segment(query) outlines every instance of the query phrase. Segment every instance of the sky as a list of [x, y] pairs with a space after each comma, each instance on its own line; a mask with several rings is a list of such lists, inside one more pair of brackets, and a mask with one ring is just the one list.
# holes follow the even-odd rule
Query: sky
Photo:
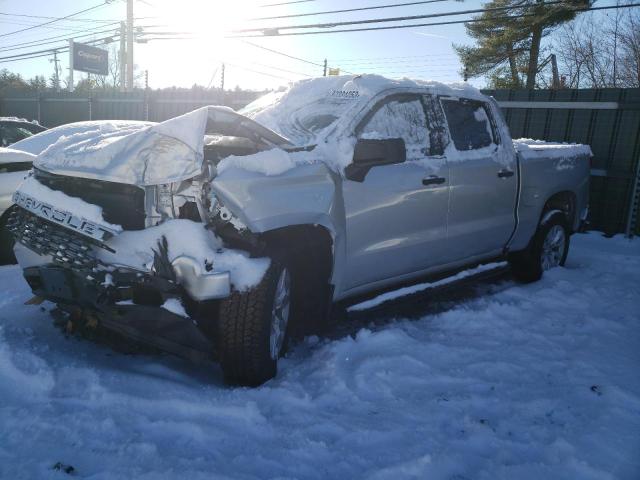
[[[226, 38], [234, 29], [337, 22], [372, 18], [417, 15], [481, 8], [481, 0], [447, 1], [385, 9], [291, 18], [254, 20], [258, 18], [310, 13], [388, 4], [407, 3], [407, 0], [308, 0], [274, 6], [268, 5], [286, 0], [237, 0], [233, 1], [161, 0], [134, 0], [135, 28], [153, 40], [143, 43], [135, 43], [134, 60], [138, 73], [148, 71], [150, 88], [189, 87], [195, 84], [219, 87], [221, 80], [221, 64], [225, 63], [225, 89], [238, 87], [258, 90], [276, 88], [291, 81], [323, 74], [323, 59], [343, 73], [378, 73], [392, 77], [408, 77], [450, 82], [461, 81], [461, 65], [453, 48], [454, 44], [472, 44], [462, 24], [379, 31], [237, 39]], [[58, 36], [63, 47], [66, 39], [87, 33], [77, 31], [104, 26], [108, 33], [81, 37], [81, 41], [105, 37], [117, 28], [117, 22], [126, 18], [126, 0], [110, 0], [99, 8], [72, 17], [75, 21], [61, 21], [19, 33], [11, 33], [49, 20], [2, 14], [16, 14], [60, 17], [101, 4], [103, 0], [0, 0], [0, 56], [43, 50], [57, 45], [18, 47], [14, 45]], [[54, 70], [52, 56], [9, 62], [0, 60], [0, 66], [29, 78], [38, 75], [50, 76]], [[249, 45], [246, 41], [312, 62], [307, 63]], [[415, 20], [414, 23], [465, 19], [469, 15], [435, 19]], [[68, 70], [68, 54], [60, 54], [62, 75], [66, 77]], [[166, 32], [180, 32], [181, 40], [166, 40]], [[484, 86], [484, 79], [474, 79], [470, 82], [478, 87]], [[83, 74], [76, 72], [75, 79], [82, 78]]]

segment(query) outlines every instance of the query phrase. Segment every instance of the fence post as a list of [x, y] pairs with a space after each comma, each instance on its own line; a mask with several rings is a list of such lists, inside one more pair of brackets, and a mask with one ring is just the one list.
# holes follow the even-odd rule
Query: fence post
[[628, 215], [625, 232], [625, 236], [629, 238], [633, 237], [638, 227], [638, 219], [640, 207], [640, 157], [636, 161], [635, 175], [632, 181], [632, 191], [630, 199]]
[[88, 98], [88, 111], [89, 121], [93, 120], [92, 119], [93, 98], [93, 96], [91, 93]]
[[41, 98], [42, 96], [40, 91], [38, 91], [37, 94], [37, 120], [40, 125], [41, 123]]
[[143, 106], [144, 110], [144, 119], [145, 121], [149, 121], [149, 90], [148, 86], [147, 86], [144, 91], [144, 98], [143, 102], [144, 102]]

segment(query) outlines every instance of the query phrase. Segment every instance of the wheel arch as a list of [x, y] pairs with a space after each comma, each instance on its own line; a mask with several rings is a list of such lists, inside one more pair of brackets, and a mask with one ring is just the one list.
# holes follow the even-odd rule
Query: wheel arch
[[574, 229], [576, 218], [577, 195], [573, 191], [567, 190], [562, 190], [551, 195], [544, 204], [540, 213], [538, 224], [539, 225], [546, 214], [553, 210], [557, 210], [563, 213], [572, 232]]
[[311, 334], [322, 333], [328, 325], [328, 319], [333, 296], [334, 286], [332, 282], [332, 276], [334, 269], [334, 238], [331, 231], [324, 226], [311, 224], [298, 224], [275, 229], [265, 232], [260, 235], [262, 241], [266, 244], [267, 250], [285, 257], [284, 263], [289, 265], [293, 273], [294, 283], [292, 289], [295, 308], [290, 329], [291, 335], [296, 338]]

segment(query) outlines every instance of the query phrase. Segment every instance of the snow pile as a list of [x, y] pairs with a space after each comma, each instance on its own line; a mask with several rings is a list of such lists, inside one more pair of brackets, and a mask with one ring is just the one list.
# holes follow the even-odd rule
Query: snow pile
[[182, 303], [179, 299], [175, 298], [169, 298], [160, 307], [174, 314], [186, 318], [190, 318], [186, 311]]
[[223, 159], [217, 166], [218, 174], [222, 174], [227, 170], [233, 168], [237, 168], [252, 172], [260, 173], [268, 176], [279, 175], [293, 168], [296, 164], [291, 157], [291, 154], [277, 148], [259, 152], [252, 155], [242, 156], [229, 156]]
[[11, 148], [0, 147], [0, 164], [16, 163], [29, 162], [33, 162], [36, 156], [30, 153], [23, 151], [18, 150]]
[[431, 282], [421, 283], [413, 285], [381, 294], [373, 298], [351, 306], [348, 309], [348, 311], [358, 311], [365, 310], [377, 307], [387, 302], [406, 296], [452, 283], [469, 277], [477, 274], [506, 266], [506, 262], [499, 262], [480, 265], [471, 269], [465, 270], [444, 279]]
[[412, 321], [401, 317], [385, 322], [369, 311], [362, 329], [351, 317], [343, 327], [354, 333], [332, 341], [313, 338], [293, 349], [279, 366], [279, 377], [256, 389], [224, 387], [218, 366], [195, 367], [167, 356], [124, 355], [87, 341], [66, 337], [51, 324], [48, 302], [41, 308], [22, 304], [32, 296], [17, 267], [0, 267], [0, 432], [0, 478], [68, 478], [52, 468], [59, 462], [73, 466], [77, 478], [176, 478], [417, 479], [639, 479], [640, 470], [640, 348], [640, 243], [591, 235], [574, 235], [567, 268], [548, 272], [538, 284], [518, 285], [506, 279], [485, 287], [486, 293], [432, 305]]
[[71, 213], [85, 220], [105, 227], [110, 230], [117, 232], [122, 231], [122, 227], [105, 221], [102, 214], [103, 209], [96, 205], [88, 203], [79, 198], [69, 196], [61, 191], [53, 190], [37, 181], [34, 177], [28, 176], [18, 188], [18, 193], [26, 195], [40, 202], [53, 206], [58, 209]]
[[36, 125], [40, 125], [38, 121], [34, 119], [35, 120], [28, 120], [25, 118], [18, 117], [14, 116], [3, 116], [5, 117], [0, 117], [0, 122], [22, 122], [31, 123]]
[[99, 132], [103, 125], [110, 125], [116, 128], [133, 128], [137, 127], [141, 128], [152, 124], [150, 122], [132, 121], [108, 120], [110, 121], [93, 121], [79, 122], [67, 124], [53, 128], [29, 137], [11, 145], [12, 149], [23, 151], [37, 155], [63, 137], [67, 137], [79, 133], [84, 133], [92, 131]]
[[137, 231], [125, 231], [115, 236], [105, 243], [117, 253], [113, 253], [97, 248], [98, 258], [108, 265], [129, 267], [143, 271], [149, 271], [153, 265], [154, 253], [164, 236], [167, 240], [169, 262], [181, 256], [187, 256], [202, 262], [203, 270], [205, 264], [212, 264], [214, 272], [229, 272], [232, 285], [238, 290], [242, 291], [257, 285], [263, 277], [270, 264], [268, 258], [251, 258], [244, 252], [223, 248], [222, 241], [200, 223], [182, 219], [166, 221], [157, 226]]
[[584, 156], [589, 157], [593, 156], [590, 146], [581, 144], [574, 144], [550, 142], [525, 138], [514, 139], [513, 143], [516, 150], [524, 159], [535, 158], [572, 158]]

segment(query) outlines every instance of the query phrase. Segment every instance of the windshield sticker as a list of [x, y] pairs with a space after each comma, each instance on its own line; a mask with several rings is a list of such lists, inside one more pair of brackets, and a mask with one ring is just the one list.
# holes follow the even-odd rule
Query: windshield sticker
[[338, 97], [343, 98], [358, 98], [360, 95], [359, 91], [355, 90], [337, 90], [333, 89], [335, 90], [330, 90], [330, 96]]

